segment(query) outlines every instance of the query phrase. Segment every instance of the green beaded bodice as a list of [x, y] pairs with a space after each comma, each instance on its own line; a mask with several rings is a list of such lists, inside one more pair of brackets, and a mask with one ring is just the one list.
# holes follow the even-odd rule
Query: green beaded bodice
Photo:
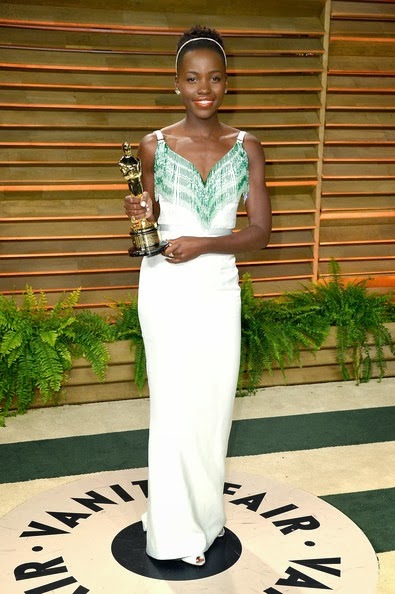
[[235, 224], [238, 205], [241, 197], [247, 198], [249, 178], [248, 171], [248, 156], [243, 146], [244, 132], [240, 132], [234, 145], [211, 169], [206, 180], [202, 179], [201, 174], [191, 162], [169, 148], [160, 131], [156, 131], [158, 142], [154, 163], [155, 197], [160, 202], [161, 212], [159, 222], [163, 224], [182, 224], [193, 218], [204, 228], [215, 227], [233, 228]]

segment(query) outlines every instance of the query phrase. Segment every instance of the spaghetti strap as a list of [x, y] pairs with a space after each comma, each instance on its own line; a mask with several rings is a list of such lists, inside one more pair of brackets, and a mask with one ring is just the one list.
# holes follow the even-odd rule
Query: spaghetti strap
[[242, 144], [245, 136], [246, 135], [246, 131], [239, 131], [237, 138], [237, 142], [238, 142]]
[[162, 131], [160, 130], [155, 130], [154, 133], [156, 135], [158, 142], [162, 141], [162, 142], [164, 141], [164, 137]]

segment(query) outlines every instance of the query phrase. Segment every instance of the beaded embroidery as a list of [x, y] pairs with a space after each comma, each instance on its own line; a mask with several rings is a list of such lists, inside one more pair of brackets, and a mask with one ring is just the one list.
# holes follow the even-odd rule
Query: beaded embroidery
[[182, 205], [190, 210], [196, 215], [203, 226], [208, 228], [216, 215], [225, 205], [232, 203], [237, 206], [242, 195], [247, 198], [249, 181], [248, 170], [248, 157], [243, 145], [243, 135], [237, 139], [234, 145], [220, 160], [216, 162], [204, 182], [196, 167], [187, 159], [178, 154], [168, 147], [161, 133], [156, 132], [158, 140], [154, 163], [155, 191], [156, 197], [160, 196], [160, 200]]

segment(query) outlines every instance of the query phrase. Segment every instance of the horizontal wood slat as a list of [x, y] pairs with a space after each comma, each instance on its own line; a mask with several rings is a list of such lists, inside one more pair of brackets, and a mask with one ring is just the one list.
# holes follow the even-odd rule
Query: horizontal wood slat
[[378, 3], [373, 0], [370, 2], [350, 2], [336, 0], [332, 2], [332, 19], [351, 20], [364, 20], [375, 21], [373, 20], [384, 21], [395, 20], [395, 7], [390, 3]]

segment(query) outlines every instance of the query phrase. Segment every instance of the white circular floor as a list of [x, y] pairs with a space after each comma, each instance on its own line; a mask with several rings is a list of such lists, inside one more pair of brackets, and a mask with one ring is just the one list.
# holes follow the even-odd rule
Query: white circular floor
[[[139, 519], [146, 508], [147, 469], [135, 469], [100, 473], [79, 479], [36, 496], [0, 519], [0, 551], [2, 570], [2, 592], [9, 594], [43, 594], [47, 592], [62, 594], [162, 594], [169, 593], [208, 594], [310, 594], [327, 591], [337, 594], [375, 594], [378, 570], [375, 554], [367, 538], [349, 518], [322, 500], [308, 493], [263, 476], [234, 472], [228, 477], [224, 493], [227, 517], [225, 538], [218, 539], [206, 555], [206, 566], [193, 567], [179, 561], [159, 562], [150, 559], [144, 552], [145, 538]], [[171, 489], [171, 485], [163, 484], [163, 490]]]

